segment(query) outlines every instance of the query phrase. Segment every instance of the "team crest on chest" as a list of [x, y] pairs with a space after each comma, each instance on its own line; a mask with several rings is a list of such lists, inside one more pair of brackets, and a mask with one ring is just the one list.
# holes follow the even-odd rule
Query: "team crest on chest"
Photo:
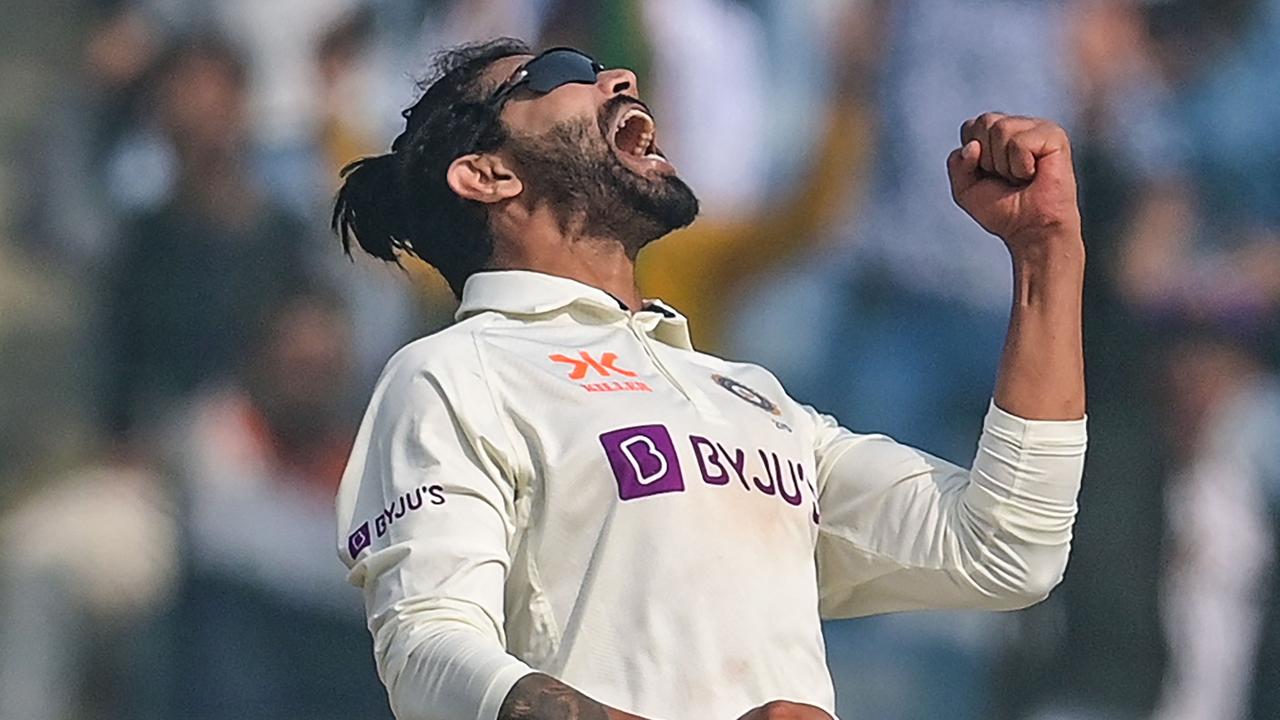
[[718, 374], [711, 374], [712, 379], [720, 386], [745, 401], [774, 415], [781, 415], [781, 410], [779, 406], [753, 389], [731, 378]]
[[782, 410], [778, 405], [757, 391], [736, 380], [719, 374], [714, 373], [710, 376], [718, 385], [744, 401], [761, 409], [775, 416], [772, 420], [777, 428], [791, 432], [791, 427], [776, 418], [782, 415]]

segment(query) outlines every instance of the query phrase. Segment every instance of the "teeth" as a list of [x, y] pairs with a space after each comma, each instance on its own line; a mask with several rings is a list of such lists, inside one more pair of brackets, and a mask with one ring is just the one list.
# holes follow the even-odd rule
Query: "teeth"
[[638, 108], [633, 108], [624, 113], [618, 125], [624, 124], [633, 117], [639, 116], [645, 120], [648, 127], [652, 128], [654, 124], [653, 119], [644, 111]]
[[635, 118], [639, 118], [643, 124], [643, 128], [636, 140], [634, 147], [629, 153], [638, 157], [647, 158], [655, 157], [655, 123], [649, 114], [638, 108], [632, 108], [624, 113], [618, 121], [616, 127], [618, 131]]

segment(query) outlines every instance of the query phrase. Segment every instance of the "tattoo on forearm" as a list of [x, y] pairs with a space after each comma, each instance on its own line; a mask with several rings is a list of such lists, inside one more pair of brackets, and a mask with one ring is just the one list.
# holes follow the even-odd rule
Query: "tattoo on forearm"
[[556, 679], [545, 674], [535, 673], [526, 676], [516, 683], [506, 697], [499, 711], [498, 720], [608, 720], [609, 716], [606, 707]]

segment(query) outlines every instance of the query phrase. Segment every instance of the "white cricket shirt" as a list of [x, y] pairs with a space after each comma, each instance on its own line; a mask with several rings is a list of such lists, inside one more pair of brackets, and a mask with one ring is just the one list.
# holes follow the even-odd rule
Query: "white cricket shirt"
[[1063, 575], [1083, 462], [1085, 422], [1025, 421], [991, 406], [972, 472], [880, 436], [855, 434], [790, 398], [769, 371], [692, 350], [684, 318], [655, 300], [633, 315], [606, 292], [571, 280], [525, 271], [480, 272], [466, 283], [456, 325], [410, 344], [391, 359], [374, 392], [337, 497], [339, 553], [364, 594], [379, 672], [400, 720], [492, 720], [513, 683], [536, 668], [604, 703], [654, 720], [731, 719], [774, 698], [812, 703], [834, 713], [834, 693], [825, 661], [820, 619], [922, 608], [1020, 608], [1043, 598]]

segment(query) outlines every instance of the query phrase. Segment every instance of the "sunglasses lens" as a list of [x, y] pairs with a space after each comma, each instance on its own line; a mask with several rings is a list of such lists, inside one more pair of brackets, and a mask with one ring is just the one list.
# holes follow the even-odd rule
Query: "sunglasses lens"
[[530, 90], [539, 93], [547, 93], [566, 83], [595, 83], [598, 65], [593, 59], [577, 51], [565, 49], [551, 50], [526, 64], [527, 77], [524, 83]]

